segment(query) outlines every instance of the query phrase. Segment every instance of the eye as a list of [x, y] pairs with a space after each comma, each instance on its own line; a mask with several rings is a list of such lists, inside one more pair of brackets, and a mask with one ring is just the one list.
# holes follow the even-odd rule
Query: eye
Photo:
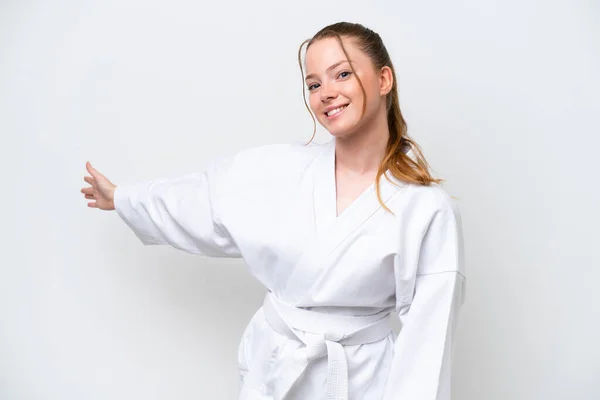
[[[337, 76], [337, 77], [342, 79], [346, 78], [352, 74], [352, 72], [350, 71], [341, 71]], [[308, 85], [307, 89], [310, 91], [316, 90], [320, 85], [317, 83], [313, 83], [315, 84]]]

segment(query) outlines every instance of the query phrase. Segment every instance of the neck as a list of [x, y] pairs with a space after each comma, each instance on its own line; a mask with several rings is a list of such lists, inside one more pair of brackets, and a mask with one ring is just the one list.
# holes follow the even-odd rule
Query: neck
[[374, 118], [372, 126], [366, 129], [361, 128], [361, 131], [347, 137], [340, 137], [335, 139], [336, 169], [340, 169], [357, 174], [369, 174], [376, 173], [385, 155], [387, 145], [389, 138], [389, 130], [387, 124], [387, 120], [384, 113], [384, 118]]

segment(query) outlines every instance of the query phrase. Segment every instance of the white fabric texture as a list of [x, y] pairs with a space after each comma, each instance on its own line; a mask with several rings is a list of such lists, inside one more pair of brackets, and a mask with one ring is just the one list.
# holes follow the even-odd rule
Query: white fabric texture
[[[240, 399], [415, 400], [450, 400], [451, 394], [452, 340], [465, 291], [464, 250], [460, 213], [453, 199], [438, 185], [421, 186], [398, 181], [391, 174], [379, 181], [381, 198], [392, 213], [383, 208], [377, 198], [374, 185], [369, 186], [339, 217], [336, 212], [335, 177], [335, 143], [335, 139], [323, 145], [268, 145], [244, 150], [231, 157], [216, 161], [204, 171], [173, 179], [160, 179], [115, 189], [115, 206], [118, 214], [144, 244], [165, 244], [192, 253], [214, 257], [243, 257], [252, 275], [262, 283], [269, 292], [264, 304], [252, 318], [240, 342], [239, 366], [242, 383]], [[390, 312], [398, 313], [403, 327], [397, 338], [390, 330], [386, 317]]]

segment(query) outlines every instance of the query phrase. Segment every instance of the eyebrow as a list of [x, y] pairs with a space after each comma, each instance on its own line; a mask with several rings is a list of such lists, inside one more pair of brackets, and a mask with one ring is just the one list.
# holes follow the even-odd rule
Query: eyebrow
[[[344, 63], [350, 63], [354, 61], [348, 60], [342, 60], [335, 63], [327, 68], [326, 72], [328, 72], [331, 70]], [[305, 81], [315, 77], [315, 75], [314, 74], [310, 74], [306, 76]]]

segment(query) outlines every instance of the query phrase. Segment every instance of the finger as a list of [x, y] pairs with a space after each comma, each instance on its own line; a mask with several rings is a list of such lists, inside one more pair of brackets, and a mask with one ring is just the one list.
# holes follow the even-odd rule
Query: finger
[[87, 176], [85, 178], [84, 176], [84, 181], [90, 184], [90, 185], [94, 186], [96, 181], [95, 180], [93, 177]]
[[96, 179], [100, 176], [103, 176], [91, 165], [90, 161], [86, 162], [86, 168], [87, 170], [94, 179]]
[[94, 199], [94, 195], [90, 194], [86, 194], [84, 197], [87, 199]]
[[81, 193], [88, 194], [92, 194], [94, 190], [94, 188], [92, 187], [85, 187], [80, 190]]
[[96, 208], [97, 208], [97, 206], [96, 202], [90, 202], [86, 204], [89, 206], [87, 207]]

